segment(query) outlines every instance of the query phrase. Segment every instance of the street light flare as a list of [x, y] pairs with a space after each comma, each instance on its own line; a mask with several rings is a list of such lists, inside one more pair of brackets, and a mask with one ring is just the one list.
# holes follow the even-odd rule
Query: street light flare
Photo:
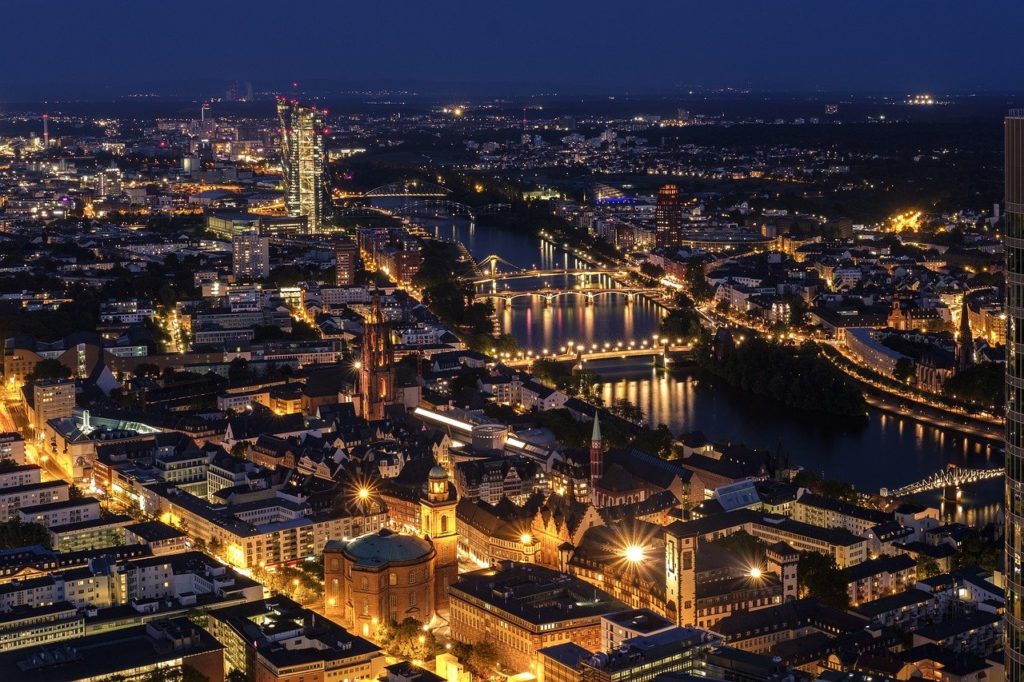
[[624, 551], [624, 556], [626, 560], [632, 563], [638, 563], [644, 560], [645, 556], [644, 550], [640, 545], [631, 544], [626, 547]]

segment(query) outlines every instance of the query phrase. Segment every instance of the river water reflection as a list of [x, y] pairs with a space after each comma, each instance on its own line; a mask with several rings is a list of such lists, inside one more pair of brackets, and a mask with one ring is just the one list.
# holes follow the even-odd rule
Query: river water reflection
[[[860, 490], [876, 492], [882, 487], [894, 488], [922, 479], [949, 463], [975, 467], [1002, 466], [1001, 444], [944, 431], [907, 418], [871, 408], [867, 420], [853, 425], [789, 410], [762, 397], [739, 391], [695, 370], [664, 372], [639, 359], [597, 363], [591, 366], [603, 377], [602, 394], [606, 402], [625, 396], [641, 408], [652, 424], [665, 423], [677, 434], [700, 429], [711, 439], [773, 449], [781, 447], [792, 462], [834, 478], [850, 481]], [[580, 296], [558, 298], [546, 305], [537, 297], [517, 297], [510, 303], [497, 303], [500, 330], [513, 334], [524, 348], [539, 351], [563, 346], [571, 341], [588, 345], [650, 338], [657, 330], [662, 312], [651, 302], [628, 304], [624, 297], [602, 297], [588, 307]], [[439, 237], [460, 240], [477, 260], [493, 254], [524, 268], [583, 268], [587, 266], [557, 246], [542, 241], [529, 231], [501, 229], [456, 220], [435, 222], [431, 227]], [[990, 480], [966, 488], [960, 506], [943, 510], [951, 517], [975, 525], [994, 520], [1002, 506], [1002, 480]], [[555, 278], [510, 280], [496, 285], [502, 291], [533, 289], [543, 286], [573, 286], [571, 281]], [[919, 501], [938, 506], [940, 493], [922, 495]]]

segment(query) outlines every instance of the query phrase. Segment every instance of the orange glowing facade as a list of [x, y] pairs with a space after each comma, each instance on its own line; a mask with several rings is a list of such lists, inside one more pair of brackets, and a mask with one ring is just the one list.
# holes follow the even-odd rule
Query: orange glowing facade
[[367, 420], [379, 420], [384, 418], [385, 407], [393, 400], [394, 386], [394, 356], [389, 327], [381, 309], [379, 293], [375, 291], [369, 316], [364, 326], [364, 334], [361, 351], [360, 378], [360, 407], [362, 417]]

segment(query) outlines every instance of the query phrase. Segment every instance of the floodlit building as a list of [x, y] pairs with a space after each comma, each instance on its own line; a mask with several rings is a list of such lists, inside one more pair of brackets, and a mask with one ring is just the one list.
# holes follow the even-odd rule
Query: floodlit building
[[504, 562], [497, 568], [464, 573], [450, 589], [450, 613], [451, 635], [454, 640], [470, 643], [489, 641], [494, 644], [503, 663], [515, 670], [537, 670], [539, 662], [538, 650], [547, 646], [572, 642], [591, 651], [598, 649], [601, 643], [601, 617], [607, 614], [624, 610], [625, 605], [608, 594], [575, 577], [536, 565]]
[[71, 416], [75, 403], [75, 382], [70, 380], [48, 380], [36, 382], [33, 386], [33, 405], [34, 427], [38, 432], [50, 419], [63, 419]]
[[426, 624], [432, 621], [436, 612], [448, 606], [449, 586], [457, 580], [457, 546], [456, 515], [457, 497], [445, 471], [436, 465], [429, 472], [426, 495], [420, 498], [420, 534], [398, 534], [385, 528], [350, 540], [330, 540], [324, 548], [325, 613], [341, 618], [344, 625], [365, 636], [372, 636], [378, 624], [384, 622], [401, 622], [410, 617]]
[[298, 101], [279, 98], [277, 104], [280, 132], [281, 157], [283, 170], [286, 209], [290, 216], [305, 216], [311, 233], [318, 231], [324, 222], [330, 205], [330, 196], [327, 178], [327, 162], [324, 144], [324, 110], [302, 105]]

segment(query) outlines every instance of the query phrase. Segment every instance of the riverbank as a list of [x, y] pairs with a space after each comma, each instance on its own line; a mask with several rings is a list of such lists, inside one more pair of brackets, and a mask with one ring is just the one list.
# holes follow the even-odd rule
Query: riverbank
[[866, 395], [870, 393], [879, 398], [886, 397], [888, 404], [899, 404], [901, 412], [907, 411], [920, 414], [922, 419], [936, 419], [940, 422], [951, 423], [999, 434], [1000, 440], [1004, 431], [1004, 420], [999, 417], [969, 411], [964, 407], [937, 396], [926, 402], [920, 391], [913, 392], [884, 383], [872, 372], [853, 362], [834, 345], [823, 345], [824, 354], [836, 367], [859, 385]]
[[1005, 434], [1004, 429], [985, 422], [972, 422], [969, 418], [960, 421], [947, 414], [943, 414], [936, 410], [929, 414], [925, 411], [930, 409], [914, 402], [901, 401], [890, 394], [874, 390], [871, 386], [866, 386], [864, 392], [865, 401], [868, 405], [893, 415], [912, 419], [916, 421], [972, 437], [990, 440], [1001, 444]]

